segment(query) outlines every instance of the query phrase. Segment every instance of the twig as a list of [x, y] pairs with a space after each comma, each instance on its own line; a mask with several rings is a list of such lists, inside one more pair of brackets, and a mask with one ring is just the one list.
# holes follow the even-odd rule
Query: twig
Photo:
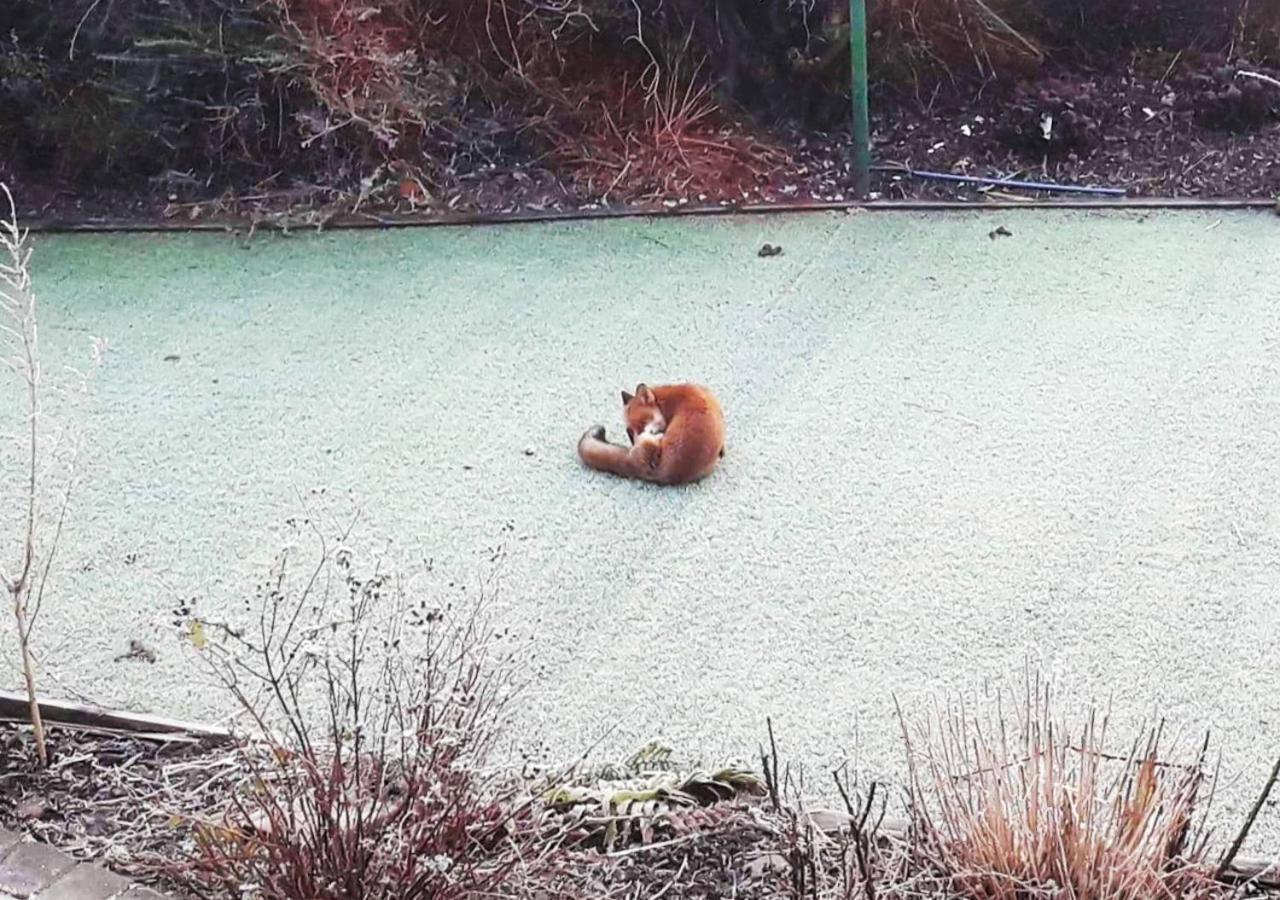
[[1239, 77], [1244, 77], [1249, 78], [1280, 88], [1280, 80], [1264, 74], [1250, 71], [1239, 71], [1235, 74]]
[[78, 22], [74, 30], [69, 44], [68, 55], [68, 60], [74, 60], [75, 49], [79, 34], [88, 19], [101, 2], [101, 0], [92, 0], [92, 1]]
[[912, 169], [907, 169], [904, 174], [923, 179], [953, 182], [963, 184], [984, 185], [1050, 192], [1057, 192], [1117, 197], [1124, 197], [1127, 192], [1122, 188], [1059, 184], [1046, 182], [1024, 181], [1011, 179], [979, 177]]
[[1174, 56], [1169, 65], [1157, 83], [1162, 86], [1168, 79], [1183, 55], [1183, 49], [1179, 49], [1177, 53]]
[[903, 401], [903, 405], [921, 410], [922, 411], [952, 419], [967, 426], [977, 429], [981, 429], [981, 425], [976, 421], [961, 414], [951, 412], [942, 408], [931, 407], [915, 401]]
[[680, 877], [684, 872], [688, 864], [688, 855], [683, 857], [681, 864], [668, 884], [655, 894], [650, 900], [658, 900], [669, 892], [672, 887], [676, 885]]
[[1227, 853], [1223, 857], [1217, 869], [1216, 877], [1221, 879], [1228, 868], [1235, 859], [1259, 814], [1280, 777], [1280, 758], [1278, 758], [1262, 791]]
[[623, 858], [645, 852], [662, 849], [694, 841], [704, 836], [701, 832], [694, 832], [689, 834], [663, 841], [642, 845], [608, 853], [607, 856], [611, 859]]
[[770, 745], [770, 755], [766, 756], [761, 750], [763, 768], [771, 801], [775, 811], [780, 811], [778, 759], [778, 754], [772, 724], [771, 717], [766, 717], [766, 721]]

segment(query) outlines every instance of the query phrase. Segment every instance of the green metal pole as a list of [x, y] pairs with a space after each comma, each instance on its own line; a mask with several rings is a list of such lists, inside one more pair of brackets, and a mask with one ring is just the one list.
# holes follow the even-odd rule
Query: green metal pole
[[867, 29], [866, 0], [850, 0], [850, 31], [853, 161], [855, 180], [855, 189], [858, 199], [865, 199], [869, 193], [871, 157], [869, 119], [867, 56]]

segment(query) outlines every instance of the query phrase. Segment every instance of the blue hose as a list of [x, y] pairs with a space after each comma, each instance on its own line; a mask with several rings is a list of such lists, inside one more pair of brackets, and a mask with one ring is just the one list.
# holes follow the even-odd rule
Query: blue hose
[[1119, 188], [1066, 185], [1010, 179], [978, 177], [911, 169], [886, 168], [885, 171], [897, 171], [920, 178], [943, 181], [1053, 192], [1093, 194], [1094, 195], [1124, 197], [1127, 193], [1125, 189]]

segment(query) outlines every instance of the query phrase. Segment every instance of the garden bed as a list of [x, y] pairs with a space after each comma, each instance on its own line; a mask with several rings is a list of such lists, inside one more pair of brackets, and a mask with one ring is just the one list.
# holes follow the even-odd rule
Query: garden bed
[[[770, 774], [761, 790], [704, 798], [704, 804], [688, 808], [637, 805], [635, 814], [619, 810], [615, 823], [633, 823], [620, 831], [600, 830], [600, 820], [573, 816], [573, 829], [549, 829], [543, 845], [553, 849], [531, 870], [508, 879], [497, 896], [606, 898], [619, 897], [744, 898], [807, 898], [988, 896], [978, 885], [965, 885], [917, 826], [885, 817], [874, 792], [855, 796], [852, 812], [807, 808], [791, 790], [795, 785], [785, 773], [781, 784]], [[19, 723], [0, 723], [0, 826], [27, 833], [80, 859], [92, 860], [174, 896], [220, 896], [218, 889], [198, 877], [199, 835], [235, 820], [231, 795], [257, 790], [241, 755], [222, 739], [53, 727], [49, 733], [51, 764], [46, 770], [36, 765], [29, 730]], [[1271, 896], [1280, 891], [1280, 871], [1261, 860], [1238, 859], [1226, 872], [1225, 882], [1215, 886], [1207, 876], [1169, 874], [1200, 898]], [[579, 780], [575, 802], [636, 788], [618, 780], [635, 762], [601, 771], [591, 780]], [[667, 753], [651, 751], [642, 759], [666, 771]], [[874, 888], [869, 893], [862, 872], [873, 872]], [[780, 764], [767, 758], [762, 763], [767, 774]], [[1135, 865], [1122, 855], [1110, 865]], [[528, 851], [531, 859], [541, 854], [535, 842]], [[1139, 896], [1122, 892], [1098, 897]], [[1143, 877], [1137, 866], [1129, 877]]]
[[[569, 4], [500, 0], [479, 14], [467, 3], [391, 0], [370, 16], [358, 4], [279, 0], [258, 4], [205, 0], [84, 11], [70, 0], [21, 0], [0, 26], [12, 39], [0, 53], [0, 179], [14, 186], [27, 221], [201, 222], [216, 218], [259, 221], [284, 214], [315, 225], [352, 212], [437, 217], [705, 204], [724, 205], [848, 200], [854, 196], [848, 149], [847, 8], [843, 1], [730, 3], [719, 25], [696, 3], [626, 3], [598, 0]], [[1280, 23], [1245, 1], [1212, 8], [1148, 0], [1119, 8], [1076, 0], [1059, 10], [1031, 0], [874, 0], [872, 10], [873, 197], [980, 201], [993, 196], [1056, 198], [1056, 193], [988, 188], [915, 177], [906, 170], [1113, 188], [1138, 197], [1274, 198], [1280, 191]]]
[[[873, 199], [983, 202], [995, 199], [1103, 199], [1097, 196], [954, 183], [913, 176], [909, 170], [1118, 189], [1132, 197], [1272, 199], [1280, 195], [1280, 121], [1268, 119], [1267, 93], [1280, 105], [1280, 89], [1237, 73], [1255, 70], [1208, 63], [1184, 74], [1141, 75], [1126, 67], [1110, 71], [1065, 71], [1010, 89], [995, 89], [978, 97], [940, 94], [928, 105], [883, 98], [875, 107]], [[408, 214], [421, 218], [547, 213], [658, 206], [777, 204], [855, 199], [846, 135], [794, 128], [766, 130], [744, 119], [724, 127], [726, 138], [764, 142], [778, 151], [758, 184], [732, 197], [698, 191], [596, 190], [529, 156], [505, 155], [486, 168], [457, 173], [438, 203], [416, 203], [394, 195], [359, 201], [350, 191], [319, 185], [263, 190], [248, 182], [213, 194], [188, 185], [149, 184], [132, 188], [76, 186], [32, 177], [18, 184], [27, 220], [70, 223], [103, 220], [116, 222], [190, 224], [212, 219], [265, 220], [287, 213], [298, 223], [319, 223], [354, 212], [367, 215]], [[1233, 116], [1254, 117], [1249, 128], [1220, 127]], [[1041, 124], [1047, 114], [1055, 118], [1046, 141]], [[1229, 91], [1233, 85], [1250, 92], [1238, 98]]]
[[188, 815], [221, 805], [230, 790], [241, 790], [246, 777], [225, 742], [207, 739], [142, 737], [124, 731], [109, 733], [53, 727], [48, 731], [51, 765], [46, 769], [38, 766], [29, 729], [14, 723], [0, 723], [0, 826], [23, 832], [83, 860], [94, 861], [169, 893], [181, 888], [173, 868], [193, 850]]

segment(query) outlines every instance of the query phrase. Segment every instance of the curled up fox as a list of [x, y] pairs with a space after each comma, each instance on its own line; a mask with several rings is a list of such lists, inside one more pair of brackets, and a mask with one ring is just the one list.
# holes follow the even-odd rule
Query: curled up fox
[[634, 393], [622, 392], [626, 428], [631, 447], [608, 443], [604, 426], [589, 428], [578, 443], [579, 457], [591, 468], [625, 477], [672, 485], [696, 481], [710, 474], [724, 453], [725, 425], [722, 411], [716, 398], [708, 388], [693, 383], [650, 387], [640, 383]]

